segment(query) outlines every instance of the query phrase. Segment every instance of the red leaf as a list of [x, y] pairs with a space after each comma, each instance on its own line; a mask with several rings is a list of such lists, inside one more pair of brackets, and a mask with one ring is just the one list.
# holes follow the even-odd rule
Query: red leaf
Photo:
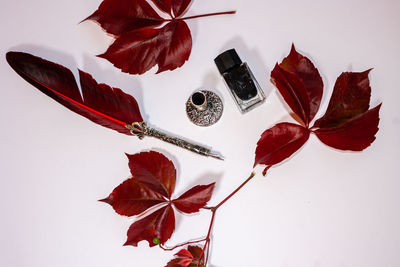
[[328, 128], [320, 128], [314, 132], [320, 140], [327, 145], [337, 149], [346, 150], [357, 151], [361, 151], [370, 145], [375, 139], [375, 135], [378, 131], [379, 117], [379, 111], [381, 107], [381, 104], [376, 107], [336, 127]]
[[177, 253], [174, 255], [182, 258], [193, 258], [192, 254], [187, 250], [186, 249], [182, 249]]
[[125, 125], [143, 121], [136, 100], [131, 96], [123, 92], [117, 88], [112, 88], [104, 84], [97, 84], [95, 80], [87, 73], [79, 71], [81, 86], [83, 97], [82, 99], [78, 86], [72, 73], [69, 69], [62, 66], [35, 56], [26, 53], [18, 52], [8, 52], [6, 56], [7, 60], [10, 65], [21, 77], [51, 98], [73, 111], [100, 125], [128, 135], [132, 134], [125, 127]]
[[[175, 255], [179, 257], [170, 261], [165, 267], [180, 267], [185, 266], [194, 267], [198, 266], [201, 267], [205, 267], [204, 262], [204, 254], [202, 254], [202, 250], [203, 249], [197, 246], [188, 246], [188, 249], [183, 249]], [[182, 251], [184, 251], [184, 253], [179, 253]], [[200, 255], [202, 255], [201, 258], [200, 260]]]
[[148, 152], [145, 152], [133, 155], [127, 155], [129, 160], [129, 165], [133, 178], [150, 189], [164, 196], [169, 199], [175, 188], [176, 178], [176, 171], [173, 163], [160, 153], [152, 151]]
[[129, 229], [127, 235], [128, 237], [126, 243], [123, 245], [128, 245], [137, 246], [139, 242], [144, 240], [148, 241], [150, 248], [159, 244], [157, 243], [163, 244], [170, 238], [175, 228], [175, 219], [174, 212], [170, 204], [141, 219], [132, 224]]
[[133, 178], [127, 180], [117, 187], [113, 191], [106, 199], [100, 200], [111, 205], [118, 214], [127, 216], [131, 216], [138, 215], [151, 207], [166, 201], [163, 196], [151, 190], [144, 185], [137, 181]]
[[368, 75], [371, 70], [369, 70], [359, 73], [346, 72], [341, 74], [336, 81], [332, 95], [326, 112], [324, 116], [316, 121], [314, 127], [329, 128], [338, 126], [351, 119], [365, 112], [369, 109], [369, 105], [371, 92]]
[[[149, 70], [158, 63], [158, 73], [168, 70], [172, 70], [183, 65], [185, 61], [189, 58], [191, 52], [192, 42], [190, 30], [185, 22], [181, 21], [169, 22], [165, 27], [155, 29], [145, 28], [123, 34], [111, 45], [105, 53], [98, 56], [108, 60], [123, 71], [133, 74], [142, 74]], [[134, 59], [134, 64], [131, 63]]]
[[183, 212], [188, 213], [192, 213], [197, 212], [206, 205], [211, 198], [215, 183], [211, 183], [213, 184], [195, 186], [186, 192], [177, 199], [172, 201], [176, 208]]
[[189, 259], [185, 258], [183, 259], [181, 259], [177, 264], [183, 267], [187, 267], [188, 266], [192, 263], [193, 259]]
[[277, 64], [271, 74], [271, 79], [289, 106], [293, 111], [302, 121], [307, 127], [312, 119], [313, 119], [318, 110], [322, 96], [323, 83], [319, 73], [310, 60], [297, 52], [292, 45], [292, 49], [288, 57], [283, 60], [281, 64]]
[[288, 123], [280, 123], [264, 132], [261, 137], [257, 144], [255, 161], [254, 166], [258, 164], [268, 165], [265, 169], [263, 175], [272, 166], [284, 160], [289, 157], [299, 149], [303, 146], [304, 143], [308, 140], [310, 132], [308, 129], [296, 124]]
[[111, 34], [118, 36], [130, 31], [145, 28], [151, 26], [160, 26], [164, 21], [145, 0], [104, 0], [96, 11], [85, 20], [92, 20], [98, 22], [104, 30]]
[[323, 82], [321, 77], [318, 71], [310, 60], [306, 57], [298, 53], [295, 49], [293, 44], [289, 56], [284, 59], [280, 65], [281, 68], [289, 72], [295, 73], [300, 78], [304, 85], [307, 91], [310, 101], [309, 106], [310, 114], [308, 118], [310, 122], [315, 116], [318, 111], [320, 104], [323, 92]]

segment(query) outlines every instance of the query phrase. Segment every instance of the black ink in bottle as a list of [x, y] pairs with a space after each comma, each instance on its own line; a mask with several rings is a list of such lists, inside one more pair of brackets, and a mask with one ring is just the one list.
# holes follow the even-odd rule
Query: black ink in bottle
[[237, 105], [243, 114], [260, 104], [265, 100], [265, 96], [262, 90], [246, 62], [242, 62], [235, 49], [230, 49], [217, 56], [214, 61], [219, 71], [223, 77]]

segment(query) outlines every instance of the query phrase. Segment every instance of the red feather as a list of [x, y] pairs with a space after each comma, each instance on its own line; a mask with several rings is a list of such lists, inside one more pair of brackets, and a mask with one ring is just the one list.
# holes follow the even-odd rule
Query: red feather
[[8, 52], [6, 58], [11, 67], [24, 79], [45, 94], [69, 109], [77, 113], [98, 124], [128, 135], [132, 133], [124, 126], [136, 122], [142, 122], [143, 120], [136, 100], [130, 95], [117, 88], [112, 88], [105, 84], [99, 84], [94, 80], [90, 74], [79, 70], [80, 80], [83, 98], [81, 95], [74, 76], [70, 70], [60, 65], [26, 53], [18, 52]]

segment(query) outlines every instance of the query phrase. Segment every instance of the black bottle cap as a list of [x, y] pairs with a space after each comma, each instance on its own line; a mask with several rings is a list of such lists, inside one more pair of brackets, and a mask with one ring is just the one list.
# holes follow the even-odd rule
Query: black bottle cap
[[215, 58], [214, 61], [220, 73], [222, 74], [234, 67], [241, 64], [242, 62], [235, 49], [231, 49], [222, 53]]

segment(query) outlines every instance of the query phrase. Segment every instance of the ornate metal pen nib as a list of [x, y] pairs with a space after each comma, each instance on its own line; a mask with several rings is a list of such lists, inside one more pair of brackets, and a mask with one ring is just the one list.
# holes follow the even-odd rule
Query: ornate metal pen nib
[[137, 136], [139, 139], [143, 139], [146, 136], [150, 136], [175, 145], [180, 147], [191, 151], [204, 156], [211, 157], [221, 160], [223, 160], [222, 156], [215, 152], [213, 152], [209, 149], [205, 147], [191, 143], [187, 141], [170, 135], [157, 130], [153, 128], [147, 126], [146, 122], [135, 122], [130, 125], [124, 126], [129, 129], [133, 135]]

